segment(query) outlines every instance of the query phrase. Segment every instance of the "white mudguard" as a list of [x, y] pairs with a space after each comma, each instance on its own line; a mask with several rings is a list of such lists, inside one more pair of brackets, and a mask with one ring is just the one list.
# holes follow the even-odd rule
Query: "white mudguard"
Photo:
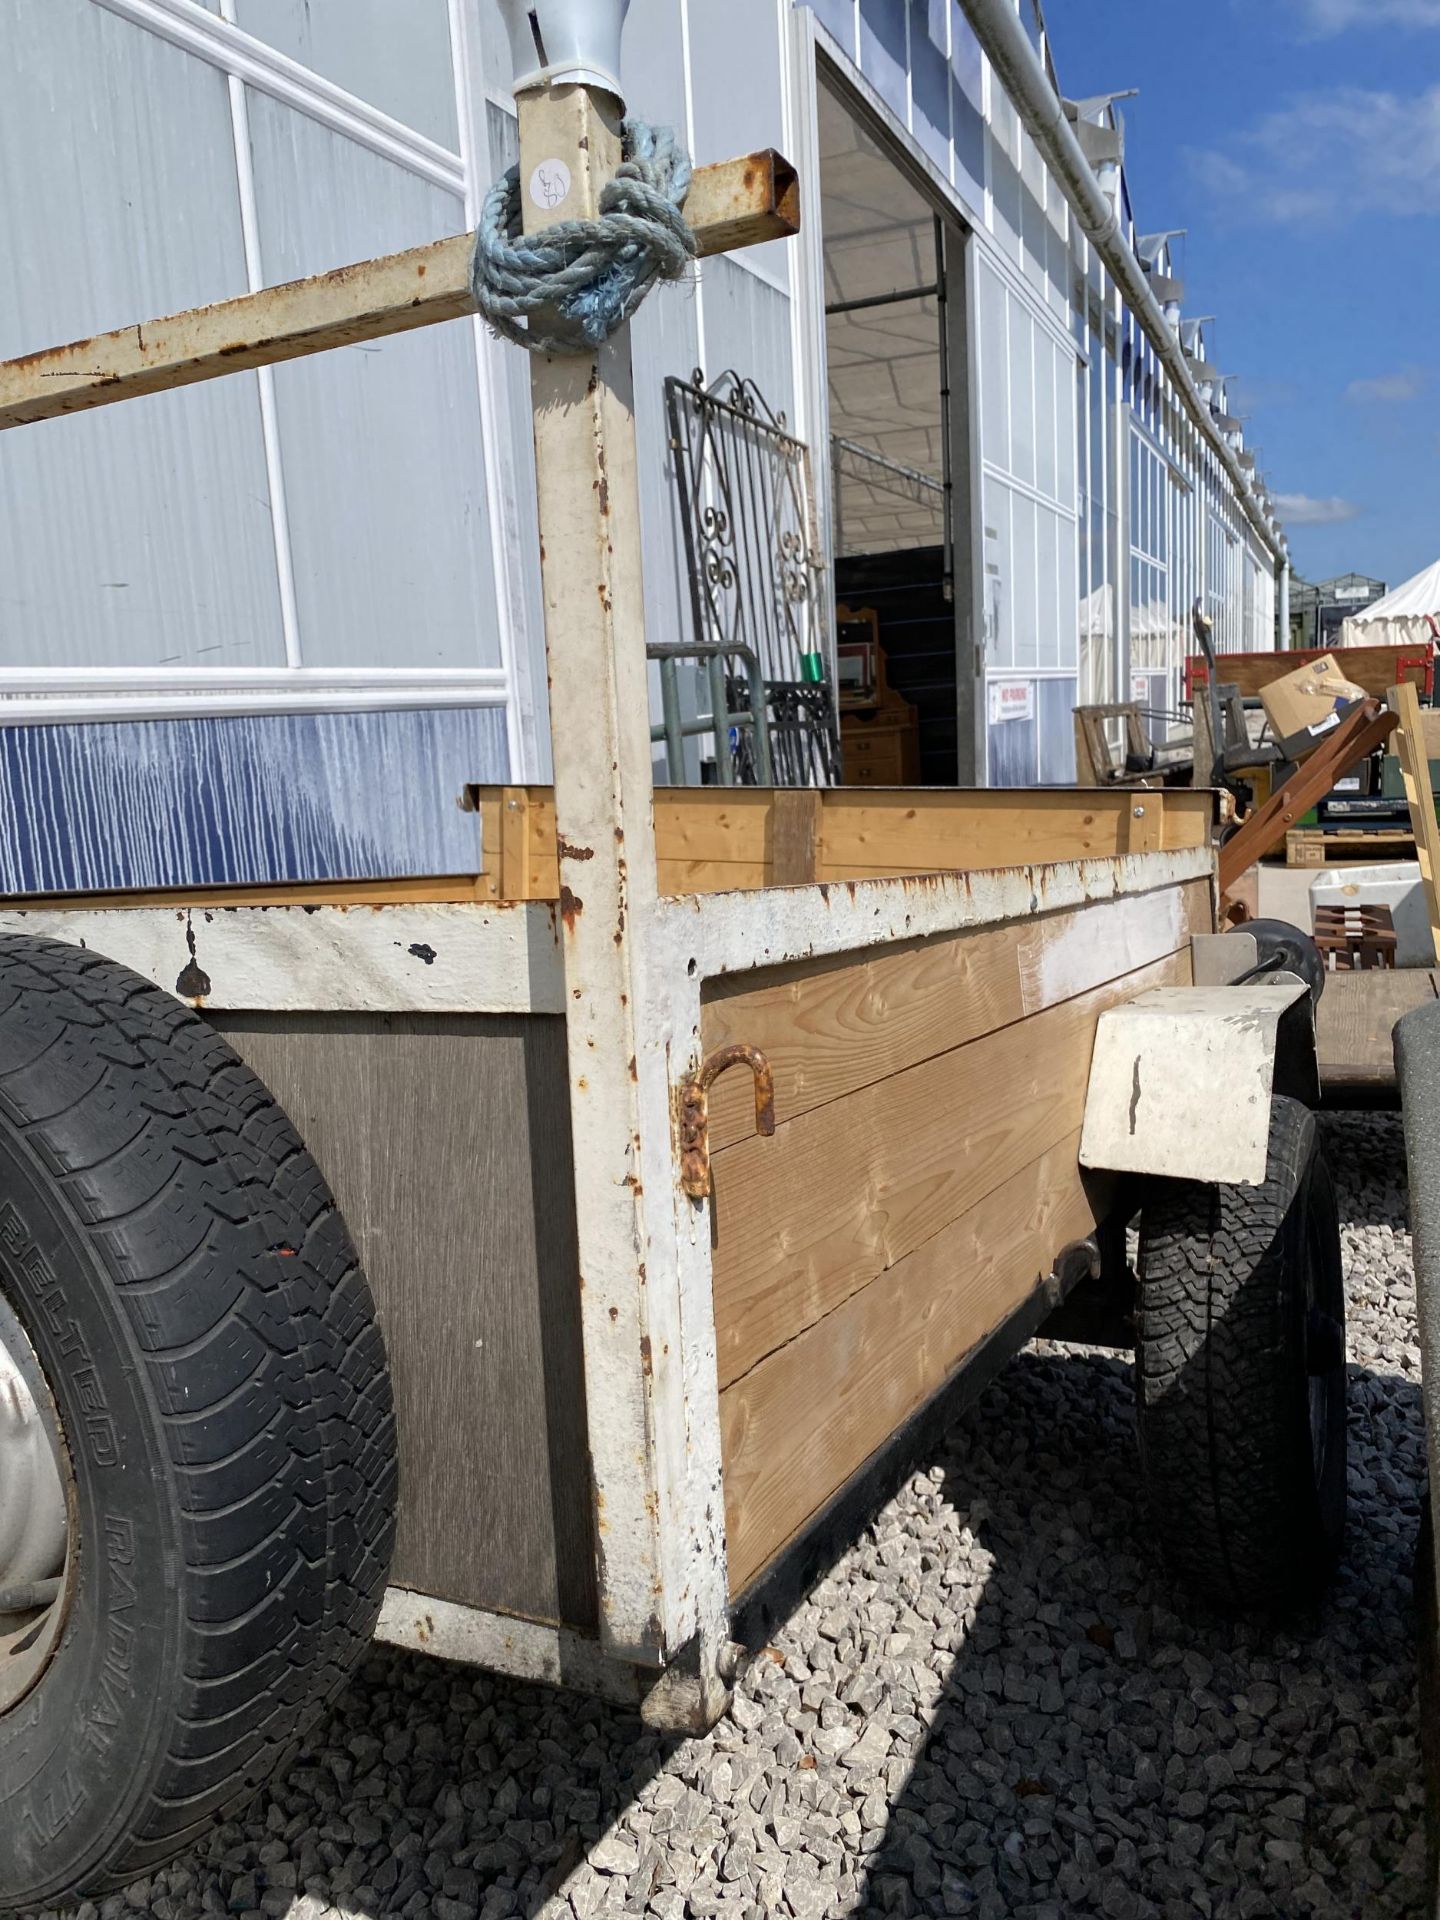
[[1101, 1014], [1095, 1040], [1079, 1157], [1082, 1167], [1220, 1183], [1260, 1184], [1265, 1177], [1272, 1094], [1285, 1093], [1314, 1104], [1318, 1099], [1312, 1004], [1307, 986], [1286, 972], [1253, 983], [1156, 989]]

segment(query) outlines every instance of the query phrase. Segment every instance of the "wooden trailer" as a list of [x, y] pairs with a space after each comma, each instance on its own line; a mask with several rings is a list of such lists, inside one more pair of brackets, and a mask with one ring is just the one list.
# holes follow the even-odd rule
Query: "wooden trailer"
[[[1323, 1579], [1339, 1539], [1332, 1485], [1343, 1478], [1343, 1333], [1336, 1234], [1301, 1093], [1315, 1078], [1307, 987], [1244, 934], [1216, 938], [1211, 796], [1203, 792], [653, 791], [625, 333], [594, 355], [536, 357], [533, 368], [556, 788], [475, 789], [476, 871], [446, 880], [13, 901], [0, 914], [0, 1346], [19, 1426], [0, 1431], [12, 1510], [51, 1527], [51, 1562], [6, 1566], [5, 1498], [0, 1508], [0, 1907], [122, 1884], [199, 1834], [264, 1780], [354, 1664], [370, 1628], [403, 1645], [635, 1701], [658, 1726], [702, 1731], [724, 1710], [737, 1661], [865, 1513], [929, 1420], [948, 1416], [1081, 1280], [1135, 1293], [1114, 1228], [1145, 1204], [1136, 1177], [1161, 1176], [1141, 1291], [1141, 1411], [1171, 1530], [1237, 1476], [1264, 1535], [1242, 1543], [1266, 1600]], [[463, 251], [449, 243], [0, 367], [0, 424], [20, 424], [467, 311]], [[1227, 1333], [1223, 1305], [1186, 1334], [1186, 1248], [1235, 1248], [1258, 1207], [1267, 1222], [1260, 1311], [1251, 1375], [1269, 1423], [1257, 1451], [1243, 1403], [1226, 1407], [1237, 1448], [1204, 1436]], [[520, 91], [521, 174], [560, 158], [573, 185], [563, 213], [589, 214], [619, 155], [614, 88], [548, 74]], [[766, 154], [700, 173], [689, 210], [703, 248], [772, 237], [790, 224], [788, 168]], [[389, 1358], [384, 1364], [325, 1186], [359, 1248]], [[237, 1513], [259, 1516], [250, 1547], [226, 1546]], [[1251, 1289], [1249, 1268], [1204, 1282]], [[244, 1444], [221, 1438], [248, 1408]]]

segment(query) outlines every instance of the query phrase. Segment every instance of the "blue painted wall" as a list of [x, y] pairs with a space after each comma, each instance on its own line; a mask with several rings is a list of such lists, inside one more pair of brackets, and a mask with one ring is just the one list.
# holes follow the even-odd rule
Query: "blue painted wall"
[[477, 870], [480, 850], [478, 817], [458, 810], [457, 799], [466, 781], [502, 781], [508, 776], [504, 716], [499, 709], [451, 709], [179, 719], [0, 727], [0, 891], [10, 893], [442, 874]]

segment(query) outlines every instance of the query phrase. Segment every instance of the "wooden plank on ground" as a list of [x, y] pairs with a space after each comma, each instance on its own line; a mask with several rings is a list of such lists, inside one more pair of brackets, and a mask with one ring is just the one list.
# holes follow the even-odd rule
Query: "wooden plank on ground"
[[816, 1109], [777, 1129], [773, 1138], [745, 1138], [714, 1155], [713, 1263], [718, 1372], [722, 1388], [970, 1209], [1014, 1173], [1081, 1125], [1096, 1023], [1102, 1010], [1155, 986], [1189, 984], [1189, 949]]
[[729, 1577], [732, 1595], [744, 1588], [796, 1531], [905, 1420], [943, 1385], [968, 1353], [1029, 1295], [1063, 1246], [1091, 1232], [1094, 1220], [1077, 1163], [1079, 1131], [1069, 1131], [1039, 1158], [1028, 1162], [959, 1218], [730, 1386], [720, 1395]]
[[[476, 311], [468, 283], [473, 234], [462, 234], [205, 307], [180, 312], [0, 363], [0, 429], [47, 419], [469, 315]], [[686, 210], [703, 256], [793, 235], [799, 228], [799, 198], [795, 171], [777, 154], [767, 149], [695, 171]]]
[[1440, 956], [1440, 846], [1440, 823], [1437, 819], [1428, 766], [1426, 741], [1418, 699], [1414, 687], [1406, 682], [1392, 689], [1388, 698], [1399, 719], [1394, 741], [1403, 777], [1436, 955]]
[[[1122, 897], [1029, 920], [719, 979], [708, 986], [701, 1018], [705, 1052], [737, 1040], [757, 1046], [769, 1057], [774, 1074], [776, 1115], [782, 1127], [812, 1109], [1185, 948], [1192, 934], [1212, 931], [1209, 883], [1201, 880], [1144, 895]], [[741, 1075], [719, 1079], [709, 1095], [712, 1151], [749, 1136], [754, 1130], [753, 1093]]]
[[1321, 1086], [1326, 1095], [1373, 1094], [1397, 1087], [1393, 1053], [1393, 1030], [1396, 1022], [1408, 1011], [1436, 997], [1438, 975], [1431, 969], [1413, 968], [1335, 972], [1328, 974], [1316, 1014], [1316, 1040]]

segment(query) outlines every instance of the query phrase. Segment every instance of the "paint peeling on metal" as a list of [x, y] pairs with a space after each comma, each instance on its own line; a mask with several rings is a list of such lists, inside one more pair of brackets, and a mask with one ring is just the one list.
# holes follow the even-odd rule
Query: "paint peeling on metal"
[[167, 908], [69, 907], [48, 903], [0, 908], [0, 930], [40, 934], [86, 947], [114, 959], [188, 1002], [203, 996], [207, 1010], [559, 1013], [564, 1003], [554, 903], [421, 903], [350, 907], [315, 905], [221, 908], [206, 915], [204, 968], [198, 964], [190, 913]]

